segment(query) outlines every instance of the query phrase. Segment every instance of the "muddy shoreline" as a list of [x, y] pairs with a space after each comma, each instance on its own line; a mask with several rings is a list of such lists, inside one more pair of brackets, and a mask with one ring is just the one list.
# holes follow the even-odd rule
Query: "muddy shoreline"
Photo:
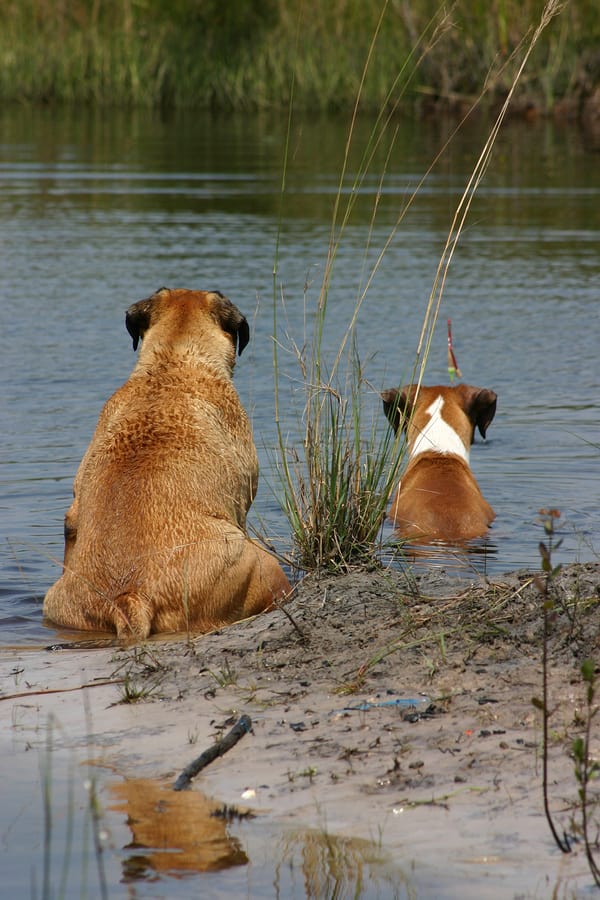
[[[600, 564], [564, 566], [552, 586], [554, 603], [549, 644], [551, 719], [551, 805], [560, 828], [573, 836], [573, 852], [564, 857], [555, 847], [542, 810], [540, 716], [531, 699], [541, 695], [542, 614], [539, 587], [532, 572], [516, 572], [497, 579], [458, 581], [439, 572], [407, 580], [401, 572], [382, 571], [305, 579], [287, 607], [204, 636], [150, 641], [142, 647], [88, 651], [2, 650], [1, 718], [14, 752], [43, 743], [48, 714], [61, 723], [62, 739], [132, 785], [142, 778], [169, 792], [177, 775], [202, 750], [226, 733], [241, 714], [251, 717], [253, 729], [232, 750], [202, 771], [189, 790], [214, 797], [228, 810], [248, 812], [283, 835], [300, 828], [373, 845], [395, 868], [391, 880], [406, 876], [406, 896], [497, 897], [584, 896], [592, 882], [578, 835], [577, 789], [569, 747], [586, 720], [580, 662], [597, 655], [600, 630]], [[595, 733], [593, 751], [600, 756], [600, 734]], [[121, 812], [135, 801], [121, 798]]]

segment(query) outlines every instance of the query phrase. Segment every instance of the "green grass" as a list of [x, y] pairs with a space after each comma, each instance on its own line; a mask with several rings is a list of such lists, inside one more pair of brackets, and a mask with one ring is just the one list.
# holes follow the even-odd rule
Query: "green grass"
[[[489, 98], [504, 98], [514, 80], [510, 60], [530, 26], [541, 18], [542, 0], [462, 0], [443, 9], [438, 0], [414, 0], [410, 3], [372, 0], [244, 0], [234, 4], [205, 0], [201, 4], [186, 0], [129, 0], [110, 4], [87, 0], [58, 4], [49, 0], [13, 0], [0, 4], [0, 99], [7, 101], [157, 107], [233, 108], [286, 107], [293, 77], [297, 109], [352, 109], [359, 92], [363, 109], [376, 112], [403, 95], [402, 107], [410, 110], [442, 101], [452, 104], [471, 103], [487, 81]], [[596, 50], [600, 37], [600, 24], [595, 0], [566, 0], [563, 13], [540, 39], [521, 84], [521, 99], [547, 111], [561, 98], [592, 89], [600, 79], [600, 64]], [[390, 95], [390, 84], [417, 46], [427, 53], [409, 92]], [[375, 31], [380, 30], [376, 51], [363, 84], [363, 64]]]

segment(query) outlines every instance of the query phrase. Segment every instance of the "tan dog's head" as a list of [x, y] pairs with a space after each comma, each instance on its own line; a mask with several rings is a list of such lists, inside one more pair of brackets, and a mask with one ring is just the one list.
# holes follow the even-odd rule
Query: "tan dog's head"
[[247, 320], [232, 302], [218, 291], [196, 291], [184, 289], [170, 289], [162, 287], [149, 298], [131, 305], [126, 312], [126, 327], [133, 340], [133, 350], [137, 350], [140, 338], [143, 342], [140, 358], [164, 350], [169, 352], [186, 351], [198, 354], [217, 365], [222, 365], [224, 360], [230, 372], [234, 368], [236, 347], [240, 355], [249, 342], [249, 328]]
[[[445, 406], [441, 416], [455, 431], [468, 449], [472, 443], [476, 426], [483, 438], [496, 413], [497, 394], [491, 390], [463, 384], [452, 387], [440, 386], [428, 387], [412, 384], [399, 389], [390, 389], [381, 393], [384, 411], [395, 432], [402, 428], [406, 433], [410, 447], [429, 422], [432, 404], [437, 403], [440, 410]], [[419, 415], [420, 410], [424, 412], [423, 416]]]

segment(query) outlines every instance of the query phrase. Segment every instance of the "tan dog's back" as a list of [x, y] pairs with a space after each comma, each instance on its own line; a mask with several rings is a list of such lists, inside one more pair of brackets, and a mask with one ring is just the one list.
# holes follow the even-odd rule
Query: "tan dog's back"
[[74, 501], [65, 518], [65, 555], [63, 575], [45, 597], [45, 613], [51, 620], [70, 627], [117, 631], [118, 635], [142, 637], [153, 631], [206, 630], [263, 610], [289, 590], [289, 583], [275, 559], [245, 535], [246, 513], [254, 497], [258, 478], [258, 465], [250, 425], [231, 380], [237, 341], [241, 351], [249, 339], [247, 322], [232, 303], [217, 292], [161, 291], [128, 309], [127, 324], [136, 349], [140, 337], [143, 341], [137, 364], [128, 381], [108, 400], [75, 478]]

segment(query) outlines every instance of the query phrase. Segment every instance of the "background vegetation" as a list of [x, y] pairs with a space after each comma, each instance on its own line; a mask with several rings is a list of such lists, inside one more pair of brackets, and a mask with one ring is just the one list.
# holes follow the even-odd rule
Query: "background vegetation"
[[[221, 0], [0, 0], [0, 98], [4, 101], [231, 109], [288, 106], [291, 77], [295, 78], [295, 108], [336, 109], [351, 106], [356, 98], [366, 53], [384, 10], [375, 53], [362, 94], [363, 107], [378, 110], [396, 100], [387, 94], [414, 47], [426, 55], [408, 92], [402, 94], [402, 106], [422, 107], [440, 100], [452, 103], [469, 102], [487, 82], [491, 97], [502, 98], [512, 82], [510, 56], [541, 13], [544, 0], [460, 0], [445, 7], [436, 0], [238, 0], [234, 3]], [[565, 0], [565, 8], [541, 38], [520, 88], [521, 102], [547, 112], [561, 99], [576, 99], [590, 93], [600, 82], [600, 23], [596, 0]]]

